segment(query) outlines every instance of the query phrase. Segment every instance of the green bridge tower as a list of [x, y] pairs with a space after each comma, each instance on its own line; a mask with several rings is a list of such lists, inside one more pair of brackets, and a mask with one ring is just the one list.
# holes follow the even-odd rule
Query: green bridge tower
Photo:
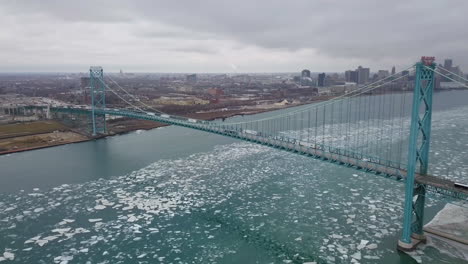
[[398, 248], [402, 250], [411, 250], [420, 242], [425, 241], [425, 237], [423, 231], [423, 224], [424, 210], [426, 190], [426, 186], [415, 182], [415, 174], [426, 175], [428, 170], [429, 152], [431, 129], [432, 107], [432, 103], [434, 84], [434, 70], [436, 66], [434, 62], [434, 57], [422, 57], [420, 62], [416, 63], [416, 73], [412, 109], [408, 156], [407, 174], [405, 186], [405, 196], [403, 226], [402, 236], [398, 242]]
[[105, 114], [96, 114], [96, 109], [105, 109], [106, 105], [105, 95], [106, 87], [104, 81], [103, 75], [103, 71], [102, 67], [98, 66], [90, 66], [90, 78], [91, 94], [92, 114], [91, 112], [92, 118], [92, 130], [93, 136], [100, 134], [106, 134], [106, 121]]

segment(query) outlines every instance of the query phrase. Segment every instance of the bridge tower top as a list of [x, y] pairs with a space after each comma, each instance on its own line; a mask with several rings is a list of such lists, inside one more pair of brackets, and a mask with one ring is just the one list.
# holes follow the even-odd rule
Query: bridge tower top
[[426, 66], [432, 66], [434, 65], [435, 57], [433, 56], [422, 56], [421, 59], [421, 63], [422, 63]]

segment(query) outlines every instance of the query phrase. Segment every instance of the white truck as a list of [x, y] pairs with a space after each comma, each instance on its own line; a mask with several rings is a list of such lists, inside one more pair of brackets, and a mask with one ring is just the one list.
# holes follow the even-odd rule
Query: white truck
[[257, 131], [245, 129], [244, 132], [244, 133], [253, 135], [257, 135], [259, 133]]

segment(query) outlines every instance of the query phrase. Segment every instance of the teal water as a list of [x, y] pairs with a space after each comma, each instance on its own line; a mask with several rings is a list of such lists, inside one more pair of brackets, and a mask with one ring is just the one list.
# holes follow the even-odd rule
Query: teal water
[[[149, 131], [139, 132], [94, 141], [14, 154], [0, 157], [0, 261], [4, 251], [14, 255], [13, 263], [301, 263], [315, 261], [319, 263], [418, 263], [466, 263], [429, 247], [416, 253], [416, 259], [395, 251], [401, 225], [402, 206], [404, 192], [402, 183], [279, 150], [179, 127], [166, 127]], [[468, 180], [468, 116], [468, 91], [437, 93], [434, 98], [433, 137], [431, 156], [431, 173], [461, 181]], [[427, 221], [448, 201], [432, 195], [428, 199], [426, 214]], [[231, 121], [265, 117], [279, 113], [275, 112], [235, 118]]]

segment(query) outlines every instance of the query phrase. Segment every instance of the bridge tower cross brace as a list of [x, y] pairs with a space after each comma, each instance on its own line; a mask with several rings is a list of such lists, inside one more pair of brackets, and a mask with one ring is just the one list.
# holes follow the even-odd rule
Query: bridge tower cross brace
[[106, 123], [105, 114], [96, 113], [96, 110], [104, 109], [106, 107], [105, 92], [105, 87], [103, 75], [103, 71], [102, 67], [98, 66], [90, 66], [90, 83], [91, 89], [92, 119], [92, 133], [94, 137], [98, 134], [104, 134], [107, 132], [106, 127]]
[[434, 84], [434, 72], [426, 67], [435, 69], [434, 57], [422, 57], [421, 61], [416, 64], [416, 74], [413, 101], [408, 154], [407, 177], [406, 176], [403, 228], [402, 235], [398, 243], [399, 250], [412, 250], [418, 242], [425, 240], [423, 229], [424, 210], [426, 190], [426, 186], [415, 182], [415, 173], [419, 164], [419, 174], [423, 175], [427, 174], [428, 169], [431, 128], [432, 110], [432, 103]]

